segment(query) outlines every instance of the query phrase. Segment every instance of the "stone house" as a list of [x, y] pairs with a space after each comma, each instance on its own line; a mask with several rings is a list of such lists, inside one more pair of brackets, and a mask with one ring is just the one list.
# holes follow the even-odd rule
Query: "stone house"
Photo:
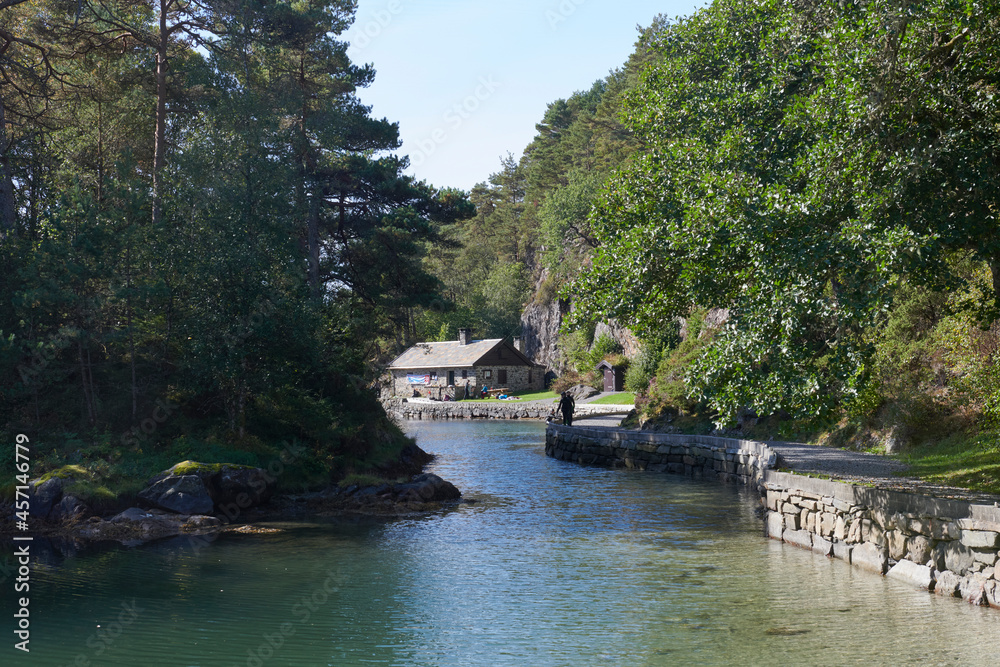
[[441, 399], [447, 396], [459, 400], [465, 397], [465, 385], [469, 385], [471, 391], [478, 391], [484, 386], [507, 389], [513, 393], [544, 390], [545, 367], [534, 362], [520, 351], [517, 341], [513, 344], [504, 339], [473, 340], [470, 329], [460, 329], [458, 341], [420, 343], [408, 349], [390, 364], [391, 384], [391, 395], [401, 397], [418, 396]]

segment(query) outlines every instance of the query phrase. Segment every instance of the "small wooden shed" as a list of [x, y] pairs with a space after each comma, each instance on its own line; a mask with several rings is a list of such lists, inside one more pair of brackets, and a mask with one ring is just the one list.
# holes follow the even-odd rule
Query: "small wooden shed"
[[603, 392], [618, 392], [623, 391], [624, 385], [624, 369], [619, 366], [614, 366], [609, 362], [605, 360], [598, 364], [597, 369], [603, 373]]

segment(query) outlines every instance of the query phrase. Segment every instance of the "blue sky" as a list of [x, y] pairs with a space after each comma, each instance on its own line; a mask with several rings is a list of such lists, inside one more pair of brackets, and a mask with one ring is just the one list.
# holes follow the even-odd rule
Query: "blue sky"
[[636, 25], [648, 26], [658, 13], [673, 17], [689, 14], [704, 3], [693, 0], [506, 0], [359, 0], [355, 25], [342, 37], [351, 43], [350, 56], [357, 63], [372, 63], [377, 71], [374, 85], [359, 92], [363, 102], [372, 106], [372, 115], [400, 123], [401, 152], [411, 157], [411, 173], [436, 186], [468, 189], [499, 169], [500, 157], [511, 151], [517, 158], [533, 137], [548, 103], [585, 89], [626, 61], [638, 36]]

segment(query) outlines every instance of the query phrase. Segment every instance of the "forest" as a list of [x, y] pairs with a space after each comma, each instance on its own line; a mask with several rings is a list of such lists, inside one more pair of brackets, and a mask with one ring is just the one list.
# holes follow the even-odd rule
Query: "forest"
[[[971, 1], [719, 0], [685, 18], [659, 17], [641, 34], [631, 59], [590, 88], [549, 104], [532, 143], [471, 193], [477, 215], [447, 230], [457, 246], [433, 251], [431, 258], [454, 310], [426, 309], [418, 320], [428, 338], [470, 318], [497, 336], [528, 327], [531, 309], [549, 308], [561, 317], [557, 387], [593, 380], [592, 366], [603, 357], [628, 367], [626, 388], [637, 393], [638, 421], [648, 428], [798, 439], [902, 455], [926, 478], [996, 492], [1000, 489], [1000, 229], [996, 218], [1000, 204], [1000, 4]], [[610, 322], [628, 327], [635, 341], [598, 334]]]
[[353, 21], [354, 3], [347, 0], [283, 1], [3, 0], [0, 4], [0, 384], [0, 432], [7, 443], [19, 432], [32, 433], [39, 469], [74, 463], [94, 474], [90, 505], [185, 458], [260, 465], [294, 441], [306, 448], [289, 486], [328, 483], [333, 472], [391, 463], [407, 441], [377, 403], [378, 365], [407, 339], [413, 308], [435, 303], [439, 283], [423, 266], [428, 247], [447, 243], [443, 230], [475, 211], [466, 194], [406, 177], [395, 123], [371, 117], [356, 93], [374, 79], [373, 67], [352, 63], [339, 36]]
[[352, 1], [1, 0], [0, 19], [0, 437], [28, 431], [40, 438], [42, 467], [79, 463], [95, 473], [95, 495], [189, 457], [256, 465], [291, 441], [309, 446], [293, 483], [312, 486], [337, 474], [391, 461], [405, 441], [377, 403], [379, 379], [392, 355], [416, 341], [452, 339], [461, 325], [484, 337], [539, 336], [532, 314], [555, 313], [550, 357], [556, 388], [593, 380], [592, 367], [603, 358], [625, 367], [642, 428], [778, 437], [901, 454], [929, 479], [1000, 492], [1000, 196], [1000, 5], [993, 0], [796, 0], [718, 0], [684, 18], [657, 17], [640, 32], [632, 56], [588, 89], [549, 104], [528, 147], [467, 193], [408, 177], [395, 123], [372, 117], [357, 95], [376, 75], [372, 66], [352, 63], [340, 36], [354, 18]]

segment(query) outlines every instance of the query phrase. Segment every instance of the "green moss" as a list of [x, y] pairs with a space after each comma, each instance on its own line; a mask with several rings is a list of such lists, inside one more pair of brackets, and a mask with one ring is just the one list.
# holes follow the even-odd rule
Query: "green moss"
[[80, 465], [75, 464], [71, 464], [49, 471], [38, 478], [38, 484], [43, 483], [55, 478], [62, 479], [66, 479], [81, 478], [88, 479], [92, 477], [91, 473], [87, 469]]
[[249, 466], [229, 463], [205, 463], [186, 460], [173, 467], [173, 473], [178, 476], [185, 475], [213, 475], [221, 472], [222, 468], [226, 467], [238, 469], [247, 469], [253, 466]]

